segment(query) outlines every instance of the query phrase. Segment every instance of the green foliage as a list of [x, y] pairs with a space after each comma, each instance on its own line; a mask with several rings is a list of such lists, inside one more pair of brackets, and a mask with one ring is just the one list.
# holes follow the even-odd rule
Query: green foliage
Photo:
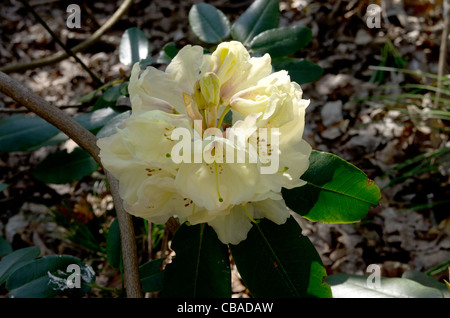
[[[37, 149], [44, 146], [57, 144], [69, 139], [55, 127], [41, 118], [36, 116], [27, 117], [21, 114], [16, 114], [0, 120], [0, 151], [6, 152], [21, 151], [29, 151]], [[117, 113], [110, 108], [106, 108], [89, 113], [81, 114], [74, 117], [75, 120], [88, 130], [95, 132], [99, 129], [111, 118]]]
[[407, 279], [409, 279], [421, 284], [421, 285], [425, 286], [439, 290], [444, 298], [450, 298], [450, 291], [444, 283], [441, 283], [436, 280], [425, 273], [420, 272], [416, 270], [408, 270], [402, 274], [402, 278]]
[[206, 224], [201, 224], [190, 226], [185, 223], [175, 233], [172, 243], [172, 248], [176, 254], [176, 258], [165, 268], [163, 294], [164, 297], [173, 298], [187, 297], [212, 298], [231, 297], [231, 276], [228, 252], [227, 246], [220, 242], [214, 230]]
[[161, 270], [163, 264], [164, 258], [153, 260], [143, 264], [139, 268], [140, 278], [143, 292], [152, 292], [161, 291], [163, 287], [164, 279], [164, 271]]
[[8, 241], [4, 238], [1, 235], [0, 237], [0, 257], [4, 256], [12, 252], [12, 248]]
[[41, 162], [37, 165], [33, 173], [36, 178], [37, 179], [45, 183], [52, 184], [64, 184], [73, 182], [91, 174], [98, 169], [99, 165], [92, 157], [90, 154], [81, 148], [75, 148], [72, 153], [67, 153], [67, 150], [58, 151], [49, 155]]
[[8, 185], [10, 184], [1, 183], [0, 184], [0, 192], [1, 192], [10, 186]]
[[157, 60], [157, 63], [165, 64], [169, 64], [172, 59], [178, 54], [179, 50], [178, 50], [173, 42], [169, 42], [171, 43], [167, 43], [160, 52], [159, 56]]
[[[230, 253], [244, 281], [254, 297], [332, 297], [330, 286], [323, 282], [326, 272], [319, 255], [296, 221], [291, 217], [282, 226], [265, 219], [256, 222], [248, 234], [248, 238], [237, 245], [224, 245], [218, 238], [214, 230], [207, 224], [190, 225], [182, 224], [174, 234], [171, 247], [177, 255], [162, 271], [164, 258], [149, 261], [139, 267], [143, 292], [162, 291], [163, 297], [231, 297]], [[296, 26], [279, 28], [279, 2], [275, 0], [256, 0], [231, 26], [227, 17], [212, 5], [201, 3], [194, 5], [189, 13], [189, 23], [194, 34], [204, 43], [215, 44], [230, 38], [246, 45], [252, 55], [271, 54], [274, 71], [287, 70], [293, 80], [300, 84], [316, 81], [323, 73], [323, 69], [313, 62], [292, 57], [310, 43], [311, 29]], [[305, 186], [289, 190], [283, 189], [282, 195], [290, 208], [309, 220], [335, 223], [356, 222], [364, 218], [370, 206], [378, 204], [380, 193], [378, 187], [360, 170], [342, 159], [331, 154], [314, 151], [310, 159], [310, 168], [301, 178], [307, 182]], [[6, 241], [0, 239], [0, 255], [6, 255], [0, 262], [0, 283], [5, 282], [10, 297], [53, 297], [57, 295], [81, 296], [90, 290], [95, 278], [92, 268], [76, 257], [65, 255], [52, 255], [39, 258], [39, 249], [34, 247], [13, 251]], [[119, 97], [128, 95], [126, 78], [108, 83], [80, 98], [80, 102], [93, 104], [92, 111], [73, 118], [100, 138], [113, 134], [130, 115], [130, 111], [114, 111]], [[54, 145], [68, 139], [60, 131], [38, 117], [26, 117], [22, 115], [14, 115], [0, 120], [0, 151], [30, 151], [46, 145]], [[97, 170], [98, 166], [85, 151], [77, 149], [70, 153], [59, 151], [51, 154], [36, 167], [34, 176], [45, 183], [67, 183], [79, 180]], [[112, 267], [121, 270], [122, 253], [118, 221], [114, 220], [106, 234], [100, 234], [100, 240], [90, 226], [67, 219], [58, 223], [71, 231], [71, 240], [98, 256], [105, 258]], [[174, 43], [168, 43], [162, 50], [156, 62], [151, 57], [151, 45], [143, 32], [135, 27], [124, 31], [119, 48], [119, 60], [130, 67], [139, 61], [142, 69], [155, 63], [169, 63], [179, 51]], [[82, 288], [69, 289], [66, 283], [70, 273], [66, 270], [69, 264], [78, 264], [82, 270]], [[163, 240], [164, 228], [155, 226], [151, 234], [155, 247]], [[231, 117], [226, 116], [224, 123], [231, 123]], [[340, 283], [330, 278], [331, 285]]]
[[[402, 58], [402, 57], [396, 48], [390, 40], [388, 40], [382, 49], [381, 54], [381, 60], [379, 66], [383, 67], [387, 66], [391, 66], [395, 67], [402, 68], [406, 65], [406, 60]], [[374, 82], [383, 83], [385, 80], [386, 73], [377, 71], [371, 76], [370, 82]]]
[[[90, 286], [95, 280], [95, 274], [92, 268], [77, 258], [69, 255], [49, 255], [30, 262], [15, 270], [9, 277], [6, 283], [6, 287], [9, 291], [8, 296], [12, 298], [47, 298], [66, 293], [72, 296], [81, 296], [90, 291]], [[71, 275], [74, 270], [70, 269], [69, 265], [76, 265], [80, 270], [80, 276], [76, 277]], [[73, 285], [71, 288], [68, 283], [76, 284], [78, 278], [81, 286]]]
[[126, 30], [122, 36], [121, 41], [119, 47], [119, 58], [120, 62], [126, 65], [131, 66], [140, 61], [147, 58], [151, 52], [151, 45], [147, 38], [143, 32], [137, 28], [133, 27]]
[[192, 6], [189, 13], [189, 23], [193, 32], [199, 39], [206, 43], [218, 43], [229, 37], [230, 33], [230, 23], [225, 15], [219, 10], [210, 4], [204, 3], [200, 3]]
[[106, 247], [107, 259], [110, 265], [114, 268], [120, 268], [122, 261], [122, 255], [121, 242], [119, 224], [116, 217], [110, 226], [106, 239]]
[[321, 282], [326, 275], [326, 272], [319, 255], [309, 239], [301, 234], [302, 230], [296, 221], [291, 217], [282, 225], [277, 225], [266, 219], [254, 224], [248, 235], [247, 239], [236, 245], [230, 245], [231, 253], [244, 282], [254, 297], [270, 297], [274, 298], [299, 297], [331, 297], [331, 292], [329, 287]]
[[234, 23], [231, 28], [231, 34], [234, 39], [239, 41], [246, 45], [250, 43], [255, 36], [267, 30], [273, 29], [278, 27], [280, 17], [279, 4], [278, 0], [255, 0], [250, 6]]
[[131, 116], [131, 111], [127, 111], [122, 113], [121, 113], [112, 118], [99, 130], [97, 134], [96, 133], [97, 138], [103, 138], [111, 135], [117, 132], [117, 128], [127, 119]]
[[[307, 46], [311, 40], [312, 34], [310, 28], [297, 26], [285, 27], [278, 27], [280, 16], [278, 0], [257, 0], [234, 22], [231, 28], [231, 38], [241, 42], [249, 48], [251, 54], [258, 56], [268, 53], [272, 58], [272, 64], [275, 71], [287, 70], [293, 81], [302, 84], [315, 81], [323, 75], [323, 69], [315, 63], [307, 60], [288, 57]], [[226, 39], [230, 34], [228, 20], [221, 11], [208, 4], [200, 3], [192, 7], [189, 16], [189, 20], [192, 31], [202, 42], [216, 44]], [[170, 58], [165, 46], [158, 59], [158, 63], [169, 63], [171, 59], [178, 52], [172, 46], [168, 46], [172, 52]], [[213, 21], [221, 21], [219, 23]]]
[[340, 273], [338, 274], [330, 275], [325, 280], [326, 283], [330, 285], [335, 298], [442, 298], [443, 294], [438, 289], [424, 285], [414, 280], [406, 278], [395, 278], [379, 277], [380, 282], [378, 287], [375, 282], [368, 284], [367, 281], [372, 279], [371, 277], [360, 275], [353, 275]]
[[17, 250], [8, 254], [1, 259], [0, 264], [0, 284], [6, 281], [11, 274], [19, 268], [23, 266], [39, 256], [40, 252], [39, 247], [29, 247]]
[[265, 31], [259, 34], [250, 42], [249, 46], [253, 51], [256, 54], [262, 55], [266, 53], [270, 54], [272, 58], [281, 57], [295, 53], [303, 48], [311, 41], [312, 35], [312, 30], [306, 27], [292, 26], [294, 27], [284, 27]]
[[275, 71], [287, 70], [292, 80], [300, 84], [308, 83], [313, 82], [321, 77], [323, 73], [323, 69], [315, 63], [311, 61], [303, 59], [292, 58], [286, 57], [278, 58], [272, 60], [272, 65]]
[[379, 188], [359, 169], [342, 159], [332, 154], [316, 151], [312, 151], [310, 158], [310, 166], [301, 179], [308, 183], [304, 186], [292, 189], [283, 189], [282, 194], [288, 207], [308, 219], [314, 221], [319, 221], [327, 223], [342, 223], [357, 222], [364, 218], [371, 206], [377, 205], [381, 196]]
[[38, 116], [26, 117], [22, 114], [16, 114], [6, 117], [0, 120], [0, 151], [8, 152], [19, 151], [29, 151], [41, 147], [42, 144], [58, 134], [59, 130]]
[[113, 86], [107, 89], [96, 101], [93, 106], [91, 111], [95, 111], [99, 109], [111, 107], [111, 108], [115, 108], [118, 98], [122, 96], [127, 95], [127, 88], [128, 84], [127, 82], [119, 85]]

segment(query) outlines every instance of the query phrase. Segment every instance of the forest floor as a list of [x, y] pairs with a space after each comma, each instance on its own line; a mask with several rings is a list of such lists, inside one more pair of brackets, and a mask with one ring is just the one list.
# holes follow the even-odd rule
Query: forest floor
[[[450, 259], [450, 159], [444, 150], [450, 148], [449, 121], [427, 117], [425, 111], [433, 107], [434, 93], [428, 90], [419, 90], [420, 96], [409, 97], [403, 84], [430, 85], [434, 82], [425, 73], [438, 74], [442, 31], [444, 27], [441, 1], [383, 1], [380, 28], [369, 28], [366, 23], [366, 8], [372, 2], [350, 0], [324, 1], [294, 0], [280, 2], [281, 17], [280, 26], [305, 25], [313, 30], [313, 40], [295, 56], [310, 59], [324, 68], [324, 75], [315, 82], [302, 85], [304, 98], [312, 100], [306, 111], [305, 139], [317, 150], [334, 153], [363, 170], [383, 191], [379, 206], [373, 208], [362, 222], [354, 224], [321, 224], [298, 218], [300, 224], [317, 249], [329, 273], [365, 274], [368, 264], [379, 264], [383, 276], [398, 277], [409, 268], [424, 272]], [[77, 218], [91, 220], [89, 212], [104, 223], [96, 228], [104, 231], [111, 220], [111, 197], [107, 194], [102, 173], [98, 172], [74, 184], [62, 185], [45, 185], [32, 176], [33, 168], [47, 155], [62, 146], [51, 146], [27, 153], [0, 153], [0, 181], [10, 186], [0, 194], [0, 234], [12, 244], [14, 249], [31, 245], [40, 246], [42, 255], [66, 253], [84, 258], [90, 254], [66, 238], [65, 231], [55, 221], [52, 211], [71, 207]], [[201, 44], [190, 31], [187, 16], [191, 6], [200, 1], [145, 1], [137, 0], [126, 15], [94, 45], [78, 55], [88, 66], [106, 82], [116, 79], [121, 72], [129, 73], [131, 69], [119, 62], [118, 48], [122, 34], [127, 28], [135, 26], [144, 31], [153, 46], [152, 56], [157, 57], [165, 43], [173, 42], [180, 48], [187, 44]], [[23, 7], [19, 1], [11, 0], [0, 8], [0, 66], [29, 61], [51, 55], [60, 49], [50, 36]], [[93, 81], [75, 61], [67, 59], [56, 64], [10, 74], [36, 93], [55, 105], [78, 105], [77, 99], [93, 90]], [[81, 29], [66, 28], [66, 9], [71, 1], [35, 0], [30, 2], [64, 42], [72, 46], [87, 38], [112, 15], [122, 1], [81, 1]], [[252, 1], [207, 1], [223, 11], [232, 22], [250, 5]], [[119, 273], [95, 259], [93, 263], [102, 271], [97, 280], [99, 285], [114, 288], [120, 285]], [[0, 100], [0, 119], [11, 114], [11, 110], [22, 106], [3, 96]], [[389, 67], [401, 67], [422, 73], [378, 72], [371, 67], [381, 65]], [[233, 290], [237, 296], [246, 296], [245, 288], [235, 272]], [[66, 108], [69, 113], [89, 111], [89, 106]], [[74, 145], [67, 141], [62, 147], [72, 149]], [[447, 278], [448, 273], [443, 272], [437, 279]]]

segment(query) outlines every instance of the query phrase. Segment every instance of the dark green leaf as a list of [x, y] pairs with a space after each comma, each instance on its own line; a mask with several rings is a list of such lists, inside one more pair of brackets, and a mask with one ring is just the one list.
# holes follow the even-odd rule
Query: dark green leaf
[[147, 38], [143, 32], [137, 28], [133, 27], [126, 30], [122, 36], [121, 41], [119, 47], [119, 58], [120, 62], [126, 65], [131, 66], [143, 59], [147, 58], [151, 51], [151, 46]]
[[0, 263], [0, 284], [4, 282], [10, 275], [25, 264], [29, 262], [38, 257], [40, 253], [40, 248], [33, 246], [31, 247], [23, 248], [15, 251], [3, 257]]
[[[17, 151], [29, 151], [37, 149], [44, 146], [53, 145], [60, 143], [68, 139], [68, 137], [55, 127], [43, 119], [37, 116], [26, 117], [21, 114], [17, 114], [0, 119], [0, 151], [10, 152]], [[109, 120], [118, 114], [110, 108], [104, 109], [100, 109], [94, 112], [81, 114], [74, 117], [74, 119], [87, 129], [95, 133], [99, 129]]]
[[150, 261], [144, 264], [139, 267], [140, 276], [142, 288], [144, 292], [154, 292], [162, 290], [163, 286], [164, 277], [164, 273], [161, 269], [162, 264], [164, 260], [164, 258], [154, 260]]
[[139, 61], [139, 65], [141, 70], [144, 70], [149, 66], [154, 63], [154, 62], [153, 58], [149, 55], [148, 57]]
[[122, 96], [121, 90], [121, 86], [120, 85], [116, 85], [106, 90], [97, 100], [94, 104], [92, 110], [91, 109], [92, 112], [103, 108], [113, 107], [116, 105], [117, 99], [121, 96]]
[[306, 185], [288, 190], [282, 188], [282, 194], [288, 207], [311, 221], [319, 221], [327, 223], [344, 223], [357, 222], [365, 217], [370, 207], [377, 205], [381, 196], [379, 188], [362, 171], [356, 167], [335, 155], [323, 152], [313, 151], [310, 157], [310, 167], [301, 178], [308, 183]]
[[124, 121], [130, 117], [131, 113], [131, 111], [127, 111], [117, 115], [111, 119], [102, 127], [100, 131], [96, 134], [97, 138], [103, 138], [111, 135], [116, 133], [118, 128]]
[[1, 192], [7, 188], [8, 188], [9, 185], [4, 183], [0, 183], [0, 192]]
[[[380, 282], [379, 286], [372, 280], [375, 278], [369, 276], [338, 273], [326, 277], [325, 282], [330, 285], [335, 298], [442, 298], [442, 294], [437, 289], [424, 286], [414, 281], [403, 278], [395, 278], [379, 277]], [[371, 282], [370, 284], [367, 283], [369, 278]]]
[[318, 65], [308, 60], [304, 60], [292, 58], [277, 58], [272, 60], [272, 64], [275, 71], [286, 70], [290, 74], [291, 80], [301, 84], [312, 82], [320, 78], [323, 73], [323, 69]]
[[231, 30], [231, 34], [234, 39], [239, 41], [246, 45], [252, 41], [255, 36], [267, 30], [277, 28], [279, 23], [280, 13], [278, 0], [255, 0], [252, 4], [235, 22], [232, 26]]
[[84, 95], [77, 100], [78, 103], [83, 103], [81, 104], [87, 103], [94, 99], [96, 97], [97, 93], [109, 88], [116, 84], [117, 84], [117, 79], [115, 79], [88, 93]]
[[1, 257], [10, 253], [13, 251], [11, 246], [7, 240], [1, 236], [0, 237], [0, 257]]
[[10, 152], [15, 151], [26, 151], [30, 150], [35, 146], [40, 144], [50, 139], [59, 133], [59, 129], [53, 126], [43, 119], [37, 116], [26, 117], [22, 114], [15, 114], [0, 120], [0, 151]]
[[191, 298], [195, 297], [204, 298], [231, 297], [231, 275], [228, 254], [228, 248], [218, 239], [214, 230], [209, 226], [205, 224], [201, 224], [190, 226], [184, 224], [179, 227], [175, 234], [171, 245], [176, 254], [175, 260], [166, 266], [164, 278], [163, 296], [171, 298]]
[[171, 59], [172, 59], [177, 55], [179, 51], [178, 49], [173, 42], [171, 42], [167, 44], [163, 47], [163, 50], [167, 56]]
[[[6, 288], [10, 291], [8, 296], [12, 298], [44, 298], [53, 297], [62, 293], [68, 293], [75, 296], [81, 296], [90, 290], [89, 284], [92, 284], [95, 280], [95, 274], [92, 268], [75, 257], [67, 255], [49, 255], [31, 262], [23, 266], [9, 277], [6, 284]], [[67, 266], [74, 265], [79, 268], [71, 269]], [[76, 277], [78, 269], [80, 276]], [[75, 284], [70, 287], [70, 283]]]
[[311, 41], [312, 35], [311, 29], [299, 26], [295, 26], [291, 27], [286, 27], [268, 30], [259, 34], [248, 44], [255, 54], [262, 55], [266, 53], [270, 54], [272, 58], [286, 56], [295, 53], [303, 48]]
[[223, 13], [223, 12], [211, 5], [206, 3], [200, 3], [192, 6], [189, 13], [189, 23], [194, 34], [202, 41], [206, 43], [218, 43], [230, 36], [230, 24], [227, 18]]
[[74, 119], [78, 122], [85, 128], [90, 131], [94, 133], [102, 127], [111, 119], [117, 115], [117, 112], [110, 108], [100, 109], [89, 113], [85, 113], [75, 116]]
[[450, 298], [450, 291], [445, 284], [438, 281], [432, 277], [426, 274], [416, 270], [407, 270], [402, 274], [402, 278], [409, 279], [419, 283], [424, 286], [425, 286], [437, 289], [443, 294], [444, 298]]
[[58, 151], [49, 155], [41, 162], [35, 168], [33, 175], [39, 180], [45, 183], [54, 184], [61, 184], [70, 183], [79, 180], [97, 170], [99, 166], [97, 162], [93, 159], [91, 155], [81, 148], [77, 148], [72, 152], [67, 154], [67, 150]]
[[166, 44], [160, 52], [157, 62], [163, 64], [169, 64], [173, 58], [177, 55], [179, 51], [178, 49], [173, 42], [169, 42], [171, 43]]
[[119, 223], [116, 217], [110, 226], [106, 239], [106, 247], [107, 259], [110, 265], [114, 268], [120, 268], [120, 266], [122, 259], [121, 241], [120, 234]]
[[291, 216], [284, 224], [278, 225], [266, 219], [262, 219], [259, 223], [254, 224], [248, 235], [247, 239], [238, 244], [229, 246], [239, 272], [245, 284], [254, 297], [282, 298], [299, 297], [331, 297], [331, 291], [328, 285], [322, 283], [322, 279], [327, 275], [319, 255], [309, 239], [301, 234], [302, 230], [295, 220]]

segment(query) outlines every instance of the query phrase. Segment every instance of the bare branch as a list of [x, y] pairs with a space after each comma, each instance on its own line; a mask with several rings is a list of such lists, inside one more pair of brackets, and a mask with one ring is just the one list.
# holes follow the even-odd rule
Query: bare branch
[[[101, 165], [96, 137], [63, 111], [57, 107], [50, 104], [41, 97], [35, 94], [18, 81], [1, 72], [0, 73], [0, 91], [23, 105], [59, 129], [76, 142], [80, 146], [90, 153], [95, 160]], [[125, 278], [125, 286], [128, 298], [142, 298], [142, 294], [139, 273], [136, 244], [133, 226], [131, 216], [124, 209], [118, 190], [118, 182], [109, 172], [105, 170], [108, 179], [116, 210], [121, 236], [122, 249]]]
[[[93, 33], [91, 37], [85, 40], [79, 44], [70, 49], [74, 53], [83, 51], [98, 41], [104, 33], [108, 31], [115, 23], [119, 21], [122, 16], [126, 13], [134, 1], [135, 0], [124, 0], [122, 4], [116, 11], [97, 31]], [[41, 67], [59, 62], [69, 57], [67, 53], [63, 51], [60, 51], [50, 56], [29, 62], [9, 65], [4, 66], [0, 67], [0, 71], [7, 73], [16, 72], [20, 72], [29, 69]]]

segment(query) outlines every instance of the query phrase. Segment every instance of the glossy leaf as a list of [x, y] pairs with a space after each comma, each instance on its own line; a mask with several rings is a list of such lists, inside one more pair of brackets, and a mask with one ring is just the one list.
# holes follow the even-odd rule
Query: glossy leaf
[[[89, 284], [92, 284], [95, 280], [95, 274], [92, 268], [84, 263], [78, 258], [68, 255], [49, 255], [33, 261], [23, 266], [12, 274], [8, 279], [6, 283], [6, 287], [9, 291], [8, 296], [12, 298], [46, 298], [53, 297], [62, 293], [66, 293], [76, 296], [81, 296], [90, 290]], [[78, 266], [80, 276], [78, 276], [80, 285], [77, 287], [76, 269], [69, 268], [69, 264]], [[70, 283], [76, 285], [70, 287]]]
[[163, 297], [176, 298], [226, 298], [231, 297], [231, 275], [228, 254], [228, 248], [218, 239], [214, 230], [209, 226], [205, 224], [201, 224], [190, 226], [185, 223], [179, 227], [174, 236], [171, 247], [175, 251], [176, 255], [175, 259], [171, 263], [166, 266], [164, 277]]
[[7, 240], [1, 236], [0, 237], [0, 257], [1, 257], [10, 253], [13, 251], [11, 246]]
[[137, 28], [133, 27], [126, 30], [122, 36], [119, 47], [119, 58], [120, 62], [126, 65], [131, 66], [143, 59], [147, 58], [151, 51], [151, 47], [150, 43], [145, 35], [142, 31]]
[[277, 28], [279, 24], [280, 14], [278, 0], [255, 0], [250, 6], [234, 23], [231, 28], [231, 32], [232, 38], [241, 42], [246, 45], [252, 41], [255, 36], [267, 30]]
[[83, 113], [78, 115], [73, 118], [85, 128], [95, 134], [102, 127], [112, 118], [119, 114], [111, 108], [104, 108], [88, 113]]
[[312, 82], [320, 78], [323, 74], [324, 69], [315, 63], [308, 60], [292, 58], [277, 58], [272, 60], [272, 64], [275, 71], [286, 70], [290, 74], [291, 80], [301, 84]]
[[291, 27], [285, 27], [268, 30], [259, 34], [248, 44], [255, 54], [262, 55], [266, 53], [270, 54], [272, 58], [286, 56], [295, 53], [303, 48], [311, 41], [312, 35], [311, 29], [299, 26], [295, 26]]
[[227, 18], [223, 13], [223, 12], [211, 5], [206, 3], [199, 3], [192, 6], [188, 15], [189, 23], [194, 34], [202, 41], [206, 43], [218, 43], [230, 36], [230, 24]]
[[34, 146], [39, 145], [52, 138], [60, 132], [57, 128], [53, 126], [43, 119], [37, 116], [25, 116], [22, 114], [16, 114], [6, 117], [0, 120], [0, 151], [10, 152], [15, 151], [27, 151], [33, 149]]
[[177, 55], [179, 51], [178, 49], [173, 42], [169, 42], [171, 43], [167, 43], [160, 52], [159, 56], [157, 60], [158, 63], [167, 64], [169, 64], [172, 59]]
[[323, 152], [313, 151], [310, 157], [310, 166], [301, 179], [307, 182], [307, 184], [297, 188], [289, 189], [282, 189], [282, 194], [287, 206], [304, 217], [312, 221], [320, 221], [326, 223], [344, 223], [357, 222], [365, 217], [370, 207], [377, 205], [381, 196], [379, 188], [358, 168], [335, 155]]
[[97, 138], [103, 138], [111, 135], [117, 133], [117, 129], [124, 121], [130, 117], [131, 113], [131, 111], [127, 111], [122, 113], [118, 114], [112, 118], [101, 128], [97, 134], [96, 133]]
[[443, 297], [439, 290], [421, 284], [412, 280], [404, 278], [395, 278], [379, 277], [379, 284], [377, 285], [373, 277], [361, 275], [355, 275], [340, 273], [325, 277], [325, 282], [331, 286], [334, 298], [441, 298]]
[[164, 271], [161, 270], [161, 268], [164, 258], [154, 260], [150, 261], [144, 264], [139, 267], [140, 278], [143, 291], [146, 292], [154, 292], [162, 290], [163, 286], [164, 276]]
[[[37, 116], [25, 116], [21, 114], [16, 114], [0, 120], [0, 151], [10, 152], [17, 151], [29, 151], [37, 149], [44, 146], [55, 145], [68, 139], [68, 137], [58, 129], [43, 119]], [[100, 129], [110, 119], [118, 114], [110, 108], [105, 108], [89, 113], [85, 113], [75, 116], [74, 120], [78, 122], [84, 127], [94, 133]]]
[[37, 179], [45, 183], [52, 184], [64, 184], [73, 182], [79, 180], [84, 177], [89, 175], [98, 169], [99, 165], [92, 157], [90, 154], [81, 148], [75, 148], [72, 153], [67, 153], [67, 150], [58, 151], [49, 155], [35, 167], [33, 174]]
[[111, 224], [106, 238], [106, 247], [107, 259], [110, 265], [114, 268], [119, 268], [121, 265], [122, 257], [121, 242], [119, 225], [117, 217]]
[[92, 111], [96, 111], [96, 110], [104, 108], [113, 107], [116, 105], [117, 100], [121, 95], [122, 97], [121, 89], [121, 85], [116, 85], [106, 90], [96, 101], [93, 106]]
[[322, 283], [322, 278], [327, 275], [319, 255], [309, 239], [301, 234], [302, 230], [296, 221], [291, 216], [284, 224], [278, 225], [266, 219], [262, 219], [259, 223], [254, 224], [248, 235], [247, 239], [236, 245], [230, 245], [230, 250], [239, 272], [245, 284], [254, 297], [277, 298], [308, 297], [331, 297], [331, 291], [328, 285]]
[[40, 253], [40, 248], [33, 246], [31, 247], [23, 248], [10, 253], [2, 258], [0, 262], [0, 284], [4, 282], [11, 274], [24, 265], [29, 262], [38, 257]]
[[438, 289], [442, 294], [445, 298], [450, 298], [450, 291], [445, 284], [438, 281], [434, 278], [426, 274], [416, 270], [407, 270], [402, 274], [402, 278], [409, 279], [419, 283], [424, 286], [425, 286]]

